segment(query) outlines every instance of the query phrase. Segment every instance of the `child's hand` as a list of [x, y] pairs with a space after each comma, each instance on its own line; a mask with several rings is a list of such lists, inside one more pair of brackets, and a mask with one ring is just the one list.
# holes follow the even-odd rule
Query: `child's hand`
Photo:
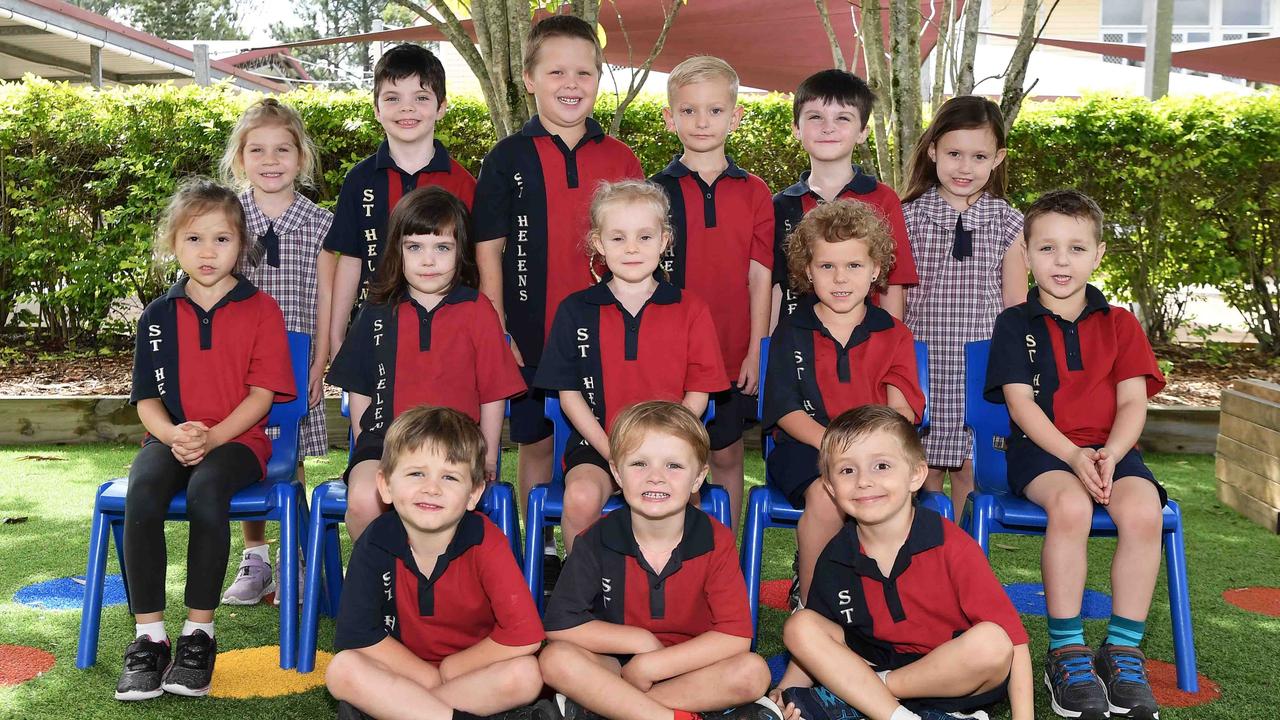
[[514, 338], [509, 341], [509, 346], [516, 363], [520, 368], [525, 366], [522, 355]]
[[485, 480], [486, 488], [491, 487], [497, 480], [497, 465], [496, 461], [491, 462], [486, 459], [485, 472]]
[[653, 655], [649, 653], [642, 653], [634, 656], [622, 669], [621, 677], [642, 692], [648, 692], [651, 688], [661, 677], [658, 673], [660, 669], [660, 663], [653, 662]]
[[1098, 452], [1091, 448], [1083, 447], [1078, 449], [1072, 455], [1069, 464], [1073, 472], [1082, 483], [1091, 496], [1101, 504], [1105, 497], [1101, 478], [1099, 474], [1097, 465], [1098, 459]]
[[782, 720], [803, 720], [799, 710], [793, 703], [788, 703], [784, 704], [782, 697], [782, 688], [776, 687], [769, 691], [768, 698], [778, 706], [783, 712]]
[[1118, 459], [1114, 453], [1104, 447], [1097, 452], [1097, 460], [1096, 464], [1103, 490], [1104, 499], [1099, 502], [1104, 505], [1108, 504], [1112, 489], [1116, 464]]
[[759, 345], [754, 343], [743, 362], [737, 382], [737, 386], [744, 395], [756, 395], [759, 388]]
[[325, 362], [323, 358], [317, 358], [309, 370], [308, 399], [309, 408], [313, 408], [320, 404], [324, 399], [324, 377], [326, 366]]

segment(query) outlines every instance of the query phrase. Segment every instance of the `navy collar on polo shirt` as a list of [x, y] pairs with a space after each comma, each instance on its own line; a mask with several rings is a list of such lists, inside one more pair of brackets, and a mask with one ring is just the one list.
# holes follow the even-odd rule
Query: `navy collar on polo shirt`
[[480, 516], [471, 511], [464, 513], [455, 530], [453, 538], [438, 559], [429, 578], [422, 574], [416, 563], [403, 522], [393, 509], [383, 515], [394, 519], [376, 521], [365, 530], [369, 537], [369, 542], [398, 558], [418, 580], [419, 615], [430, 616], [434, 614], [434, 585], [443, 575], [452, 561], [460, 557], [470, 549], [481, 544], [484, 538], [484, 524]]
[[187, 299], [199, 320], [200, 348], [205, 351], [212, 348], [212, 320], [216, 311], [231, 302], [247, 300], [259, 291], [249, 280], [239, 273], [232, 273], [237, 280], [236, 285], [221, 298], [213, 307], [206, 311], [194, 301], [190, 299], [186, 291], [186, 287], [191, 277], [184, 277], [172, 286], [165, 296], [167, 300]]
[[[561, 145], [565, 145], [558, 135], [552, 135], [541, 122], [539, 115], [535, 115], [523, 125], [521, 131], [523, 135], [534, 137], [541, 136], [550, 136], [557, 140]], [[575, 148], [582, 145], [586, 140], [602, 141], [606, 135], [602, 126], [593, 117], [588, 117], [585, 122], [585, 133]]]
[[831, 340], [837, 349], [837, 377], [842, 382], [850, 382], [851, 372], [848, 356], [849, 351], [870, 339], [872, 332], [891, 330], [894, 326], [893, 318], [888, 312], [870, 303], [865, 303], [866, 312], [862, 321], [853, 329], [847, 342], [843, 345], [831, 335], [816, 313], [817, 297], [811, 293], [801, 299], [796, 309], [791, 316], [791, 322], [797, 327], [817, 331]]
[[671, 554], [666, 567], [659, 571], [650, 567], [641, 552], [635, 537], [631, 510], [625, 507], [611, 513], [601, 520], [601, 542], [609, 550], [634, 557], [639, 565], [657, 579], [666, 578], [678, 571], [683, 561], [711, 552], [714, 548], [714, 534], [706, 514], [690, 506], [685, 506], [684, 525], [682, 538]]
[[450, 172], [452, 168], [451, 159], [445, 146], [437, 139], [433, 139], [433, 154], [431, 159], [425, 167], [418, 169], [415, 173], [411, 173], [399, 167], [390, 154], [389, 142], [385, 138], [379, 146], [375, 155], [375, 167], [379, 169], [394, 168], [407, 175], [421, 173]]
[[[665, 174], [672, 177], [677, 178], [692, 174], [701, 181], [701, 176], [690, 169], [680, 160], [680, 155], [676, 154], [673, 159], [660, 173]], [[728, 164], [725, 170], [721, 173], [720, 177], [729, 177], [737, 179], [744, 179], [748, 177], [748, 173], [737, 166], [731, 157], [725, 156]]]
[[432, 322], [436, 311], [444, 305], [475, 301], [480, 293], [477, 289], [460, 284], [453, 288], [431, 311], [424, 308], [419, 302], [406, 292], [403, 297], [416, 311], [420, 323], [419, 334], [419, 351], [430, 351]]
[[[583, 297], [586, 302], [597, 305], [612, 305], [616, 304], [622, 309], [621, 304], [616, 298], [608, 284], [608, 275], [600, 281], [586, 290]], [[650, 298], [646, 301], [645, 305], [652, 304], [666, 305], [681, 302], [681, 290], [667, 281], [659, 280], [657, 286]]]
[[[1086, 284], [1085, 293], [1086, 304], [1084, 308], [1073, 324], [1078, 324], [1094, 312], [1110, 313], [1110, 305], [1104, 294], [1092, 284]], [[1050, 316], [1063, 323], [1069, 323], [1073, 321], [1066, 321], [1043, 305], [1040, 300], [1040, 287], [1033, 287], [1028, 292], [1027, 299], [1028, 309], [1032, 318], [1043, 316]]]
[[847, 521], [838, 536], [840, 544], [837, 552], [831, 554], [834, 561], [852, 568], [856, 574], [881, 582], [884, 588], [884, 597], [891, 615], [897, 623], [906, 618], [897, 587], [897, 579], [909, 568], [913, 556], [940, 546], [944, 543], [944, 533], [941, 516], [927, 508], [916, 506], [914, 510], [914, 515], [906, 540], [899, 550], [890, 573], [887, 577], [881, 572], [878, 563], [863, 552], [857, 532], [857, 522], [851, 519]]
[[[853, 166], [854, 176], [841, 190], [840, 194], [846, 191], [864, 195], [875, 191], [878, 186], [878, 182], [875, 176], [866, 173], [857, 165]], [[801, 175], [800, 180], [796, 183], [782, 191], [782, 195], [800, 197], [812, 192], [808, 182], [812, 171], [804, 171]]]

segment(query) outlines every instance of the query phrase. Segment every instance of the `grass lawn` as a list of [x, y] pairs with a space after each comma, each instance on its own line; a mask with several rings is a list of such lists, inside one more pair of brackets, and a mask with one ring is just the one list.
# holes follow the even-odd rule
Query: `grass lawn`
[[[133, 446], [9, 447], [0, 452], [0, 516], [28, 516], [26, 523], [0, 525], [0, 644], [28, 644], [55, 654], [55, 668], [25, 685], [0, 689], [0, 718], [163, 718], [276, 718], [331, 717], [335, 706], [322, 687], [280, 698], [187, 700], [166, 696], [153, 701], [124, 705], [111, 698], [124, 647], [132, 636], [132, 621], [122, 604], [105, 609], [98, 665], [82, 672], [74, 668], [79, 612], [39, 610], [12, 602], [14, 593], [27, 584], [84, 573], [90, 511], [95, 487], [106, 477], [124, 475], [134, 453]], [[1280, 584], [1280, 540], [1220, 505], [1214, 497], [1213, 459], [1209, 456], [1152, 455], [1149, 463], [1183, 507], [1199, 671], [1221, 687], [1222, 697], [1211, 704], [1185, 709], [1165, 708], [1163, 718], [1276, 718], [1275, 690], [1280, 672], [1280, 620], [1251, 614], [1223, 602], [1221, 593], [1233, 587]], [[276, 643], [278, 612], [269, 606], [219, 608], [217, 615], [217, 635], [221, 652]], [[993, 542], [992, 563], [1004, 582], [1039, 582], [1039, 539], [999, 535]], [[169, 571], [170, 633], [177, 631], [185, 568], [186, 524], [169, 524]], [[1162, 573], [1153, 604], [1145, 650], [1151, 658], [1173, 660], [1167, 597]], [[767, 543], [765, 578], [789, 577], [793, 545], [791, 532], [771, 531]], [[1108, 564], [1114, 541], [1093, 540], [1088, 587], [1105, 593], [1109, 590]], [[761, 652], [767, 656], [780, 652], [781, 612], [763, 608]], [[307, 460], [308, 477], [321, 479], [339, 475], [346, 453], [332, 452], [328, 458]], [[1044, 618], [1024, 615], [1038, 672], [1046, 644]], [[331, 647], [333, 623], [325, 617], [321, 624], [320, 648]], [[1036, 684], [1039, 717], [1051, 716], [1042, 684]], [[748, 483], [759, 483], [763, 464], [754, 459], [748, 466]], [[1099, 642], [1106, 621], [1087, 623], [1089, 640]], [[508, 453], [504, 475], [515, 472], [514, 457]], [[233, 559], [239, 552], [239, 532], [233, 532]], [[119, 572], [112, 549], [108, 572]]]

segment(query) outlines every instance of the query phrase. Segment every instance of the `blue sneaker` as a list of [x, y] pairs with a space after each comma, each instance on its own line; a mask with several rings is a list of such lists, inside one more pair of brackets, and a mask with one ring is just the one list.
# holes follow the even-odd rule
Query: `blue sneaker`
[[805, 720], [862, 720], [866, 716], [821, 685], [812, 687], [792, 687], [782, 691], [782, 705], [794, 704]]
[[1057, 715], [1067, 718], [1082, 718], [1086, 720], [1100, 720], [1110, 717], [1106, 691], [1094, 668], [1092, 651], [1086, 645], [1069, 645], [1049, 652], [1046, 659], [1044, 681], [1050, 692], [1051, 707]]

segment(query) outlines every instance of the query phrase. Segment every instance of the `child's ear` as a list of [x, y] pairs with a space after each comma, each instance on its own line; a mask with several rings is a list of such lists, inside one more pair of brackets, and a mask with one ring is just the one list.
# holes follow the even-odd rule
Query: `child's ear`
[[921, 462], [913, 469], [910, 481], [910, 489], [912, 493], [918, 492], [922, 487], [928, 475], [928, 466], [926, 462]]
[[674, 120], [670, 107], [664, 107], [662, 113], [666, 129], [670, 132], [675, 133], [676, 131]]
[[[930, 143], [927, 147], [927, 154], [930, 161], [936, 164], [936, 143]], [[1004, 155], [1000, 155], [1001, 160]]]
[[871, 130], [871, 125], [868, 118], [862, 128], [856, 139], [856, 144], [860, 145], [866, 142]]
[[449, 105], [448, 100], [446, 99], [440, 101], [438, 105], [437, 114], [438, 117], [443, 115], [446, 111]]
[[615, 483], [620, 487], [622, 480], [620, 472], [617, 466], [614, 462], [610, 461], [609, 465], [609, 469]]
[[1001, 165], [1005, 159], [1007, 155], [1007, 148], [1002, 148], [997, 150], [992, 168], [993, 170]]
[[526, 70], [521, 72], [521, 76], [526, 92], [531, 95], [534, 94], [534, 87], [529, 72]]
[[704, 464], [701, 468], [691, 487], [691, 494], [697, 494], [699, 491], [709, 473], [709, 465]]
[[486, 488], [486, 484], [482, 476], [481, 478], [472, 478], [472, 488], [468, 498], [467, 507], [468, 511], [475, 511]]
[[1093, 270], [1097, 270], [1106, 252], [1106, 242], [1099, 242], [1095, 259], [1092, 268]]
[[380, 468], [376, 472], [376, 485], [379, 496], [382, 502], [386, 505], [392, 505], [392, 499], [389, 487], [389, 480]]
[[740, 105], [735, 105], [734, 109], [731, 116], [730, 131], [732, 132], [738, 128], [744, 115], [744, 108]]

